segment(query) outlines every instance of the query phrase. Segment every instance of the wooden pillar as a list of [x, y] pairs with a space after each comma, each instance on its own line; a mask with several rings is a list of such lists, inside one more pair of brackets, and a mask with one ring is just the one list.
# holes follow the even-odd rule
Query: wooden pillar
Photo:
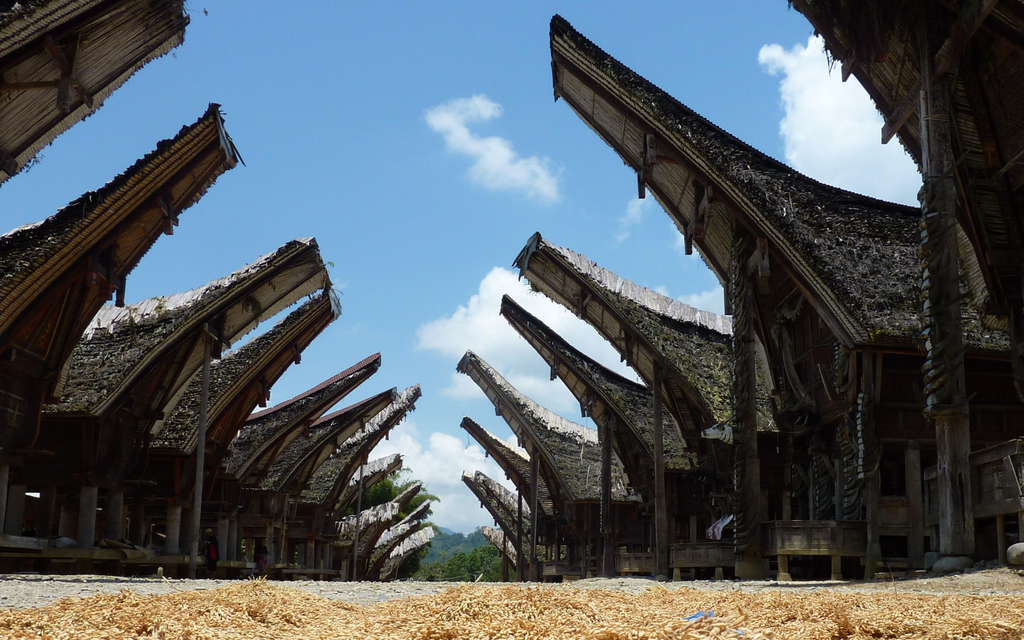
[[83, 486], [80, 491], [79, 504], [77, 538], [77, 544], [78, 548], [90, 549], [94, 547], [96, 527], [96, 520], [98, 497], [98, 486]]
[[778, 573], [777, 580], [781, 582], [786, 581], [792, 581], [789, 565], [789, 555], [778, 555]]
[[146, 545], [146, 540], [148, 536], [149, 522], [146, 516], [146, 510], [143, 504], [135, 504], [130, 507], [129, 512], [130, 526], [129, 524], [130, 534], [129, 539], [134, 544], [142, 546]]
[[209, 395], [210, 370], [213, 346], [211, 328], [205, 324], [200, 334], [203, 347], [203, 361], [201, 377], [201, 390], [198, 423], [198, 432], [195, 456], [195, 484], [191, 517], [188, 574], [188, 578], [195, 578], [198, 561], [198, 551], [201, 532], [202, 501], [204, 490], [206, 436], [207, 428], [207, 414]]
[[0, 531], [6, 531], [6, 519], [9, 483], [10, 467], [9, 463], [4, 462], [0, 464]]
[[539, 476], [540, 454], [534, 445], [531, 449], [530, 463], [531, 505], [531, 528], [530, 551], [529, 581], [539, 581], [539, 572], [537, 551], [539, 522]]
[[501, 581], [504, 583], [509, 581], [509, 559], [507, 553], [502, 553], [502, 566]]
[[27, 485], [10, 485], [8, 493], [5, 522], [3, 532], [8, 535], [21, 536], [23, 531], [25, 505]]
[[733, 417], [736, 491], [735, 522], [735, 570], [737, 579], [759, 579], [764, 577], [764, 565], [762, 561], [760, 531], [762, 517], [760, 475], [757, 434], [754, 311], [747, 265], [751, 250], [749, 239], [737, 233], [734, 237], [730, 270], [730, 294], [733, 317]]
[[523, 497], [521, 490], [517, 488], [518, 501], [517, 526], [517, 535], [516, 550], [517, 554], [516, 569], [516, 581], [522, 583], [523, 579], [525, 556], [523, 552]]
[[39, 517], [36, 525], [37, 537], [45, 539], [50, 538], [53, 534], [54, 516], [56, 511], [57, 485], [47, 485], [41, 490], [40, 494]]
[[182, 514], [182, 507], [179, 505], [169, 505], [166, 514], [165, 541], [165, 554], [175, 554], [180, 553], [181, 544], [180, 541]]
[[905, 454], [905, 464], [906, 486], [908, 501], [908, 515], [910, 527], [910, 532], [908, 540], [908, 560], [913, 568], [923, 568], [924, 560], [924, 512], [920, 447], [918, 441], [912, 440], [907, 443], [908, 448]]
[[78, 516], [77, 507], [73, 498], [69, 498], [62, 502], [60, 509], [58, 525], [58, 536], [62, 537], [77, 538], [77, 524]]
[[937, 51], [926, 23], [921, 27], [921, 72], [920, 117], [923, 171], [921, 256], [923, 309], [922, 326], [926, 352], [924, 390], [927, 397], [924, 415], [935, 421], [937, 454], [937, 485], [939, 513], [939, 552], [943, 555], [972, 555], [975, 551], [974, 524], [969, 457], [971, 447], [969, 409], [965, 385], [959, 285], [960, 281], [956, 214], [957, 196], [953, 161], [949, 78], [934, 78], [933, 58]]
[[112, 540], [119, 540], [124, 537], [125, 529], [125, 524], [123, 512], [124, 493], [122, 489], [116, 488], [107, 491], [105, 510], [104, 509], [106, 522], [105, 533], [105, 537]]
[[[864, 577], [868, 580], [873, 578], [881, 557], [879, 537], [880, 507], [880, 484], [878, 464], [868, 464], [877, 460], [880, 454], [877, 450], [871, 451], [865, 450], [864, 459], [870, 468], [865, 469], [863, 478], [865, 495], [864, 502], [866, 518], [866, 552], [864, 570]], [[874, 409], [877, 392], [875, 382], [875, 355], [870, 353], [861, 353], [861, 366], [862, 376], [861, 385], [862, 393], [858, 401], [858, 408], [863, 431], [862, 438], [867, 446], [877, 447], [877, 441], [874, 436]]]
[[218, 558], [221, 560], [228, 560], [230, 545], [230, 520], [226, 517], [219, 517], [217, 527], [218, 551]]
[[229, 519], [228, 538], [228, 542], [226, 558], [230, 561], [237, 561], [240, 557], [240, 544], [238, 520], [236, 516]]
[[842, 569], [842, 557], [839, 555], [831, 555], [831, 580], [843, 580]]
[[601, 437], [601, 499], [600, 510], [602, 541], [602, 558], [601, 575], [606, 578], [615, 576], [614, 563], [614, 555], [615, 551], [613, 537], [611, 489], [612, 433], [615, 428], [615, 416], [609, 413]]
[[664, 373], [660, 366], [655, 364], [652, 388], [653, 402], [653, 437], [655, 480], [655, 552], [654, 572], [656, 579], [660, 581], [667, 581], [669, 576], [668, 563], [668, 521], [665, 478], [663, 432], [662, 385], [664, 378]]
[[274, 524], [271, 522], [266, 525], [265, 540], [265, 545], [268, 551], [268, 564], [274, 564], [278, 562], [275, 551], [276, 547], [275, 536], [275, 529]]

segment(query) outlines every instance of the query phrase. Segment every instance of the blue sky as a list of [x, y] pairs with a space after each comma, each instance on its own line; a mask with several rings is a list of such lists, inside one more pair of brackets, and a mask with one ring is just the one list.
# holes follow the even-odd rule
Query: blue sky
[[161, 238], [128, 279], [127, 301], [184, 291], [226, 274], [295, 237], [316, 236], [345, 311], [273, 388], [273, 402], [281, 402], [379, 350], [384, 366], [345, 403], [393, 386], [423, 385], [423, 397], [412, 415], [377, 453], [403, 452], [407, 465], [440, 498], [433, 521], [464, 532], [490, 520], [460, 481], [461, 471], [479, 469], [501, 481], [501, 474], [457, 425], [466, 414], [504, 438], [511, 435], [481, 393], [453, 370], [465, 348], [472, 348], [533, 398], [572, 419], [586, 423], [559, 382], [549, 383], [542, 360], [496, 314], [501, 295], [506, 291], [582, 349], [618, 368], [617, 358], [589, 328], [518, 284], [509, 264], [534, 230], [639, 284], [719, 313], [723, 299], [717, 281], [696, 256], [683, 256], [677, 232], [652, 198], [637, 202], [635, 176], [564, 104], [552, 101], [548, 23], [558, 12], [595, 43], [699, 113], [757, 148], [828, 184], [912, 204], [920, 182], [898, 144], [879, 145], [880, 120], [859, 86], [832, 76], [809, 24], [784, 1], [648, 2], [634, 6], [605, 2], [442, 3], [226, 2], [188, 2], [192, 19], [183, 46], [140, 71], [92, 116], [58, 138], [30, 170], [0, 186], [0, 232], [44, 218], [88, 190], [96, 189], [203, 113], [208, 102], [222, 103], [227, 126], [246, 163], [222, 177], [201, 202], [183, 214], [174, 236]]

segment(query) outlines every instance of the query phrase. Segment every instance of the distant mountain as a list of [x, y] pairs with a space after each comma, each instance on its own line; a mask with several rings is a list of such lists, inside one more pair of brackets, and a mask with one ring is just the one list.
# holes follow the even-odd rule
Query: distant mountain
[[456, 531], [443, 527], [437, 526], [435, 525], [438, 532], [447, 535], [453, 535], [457, 532]]

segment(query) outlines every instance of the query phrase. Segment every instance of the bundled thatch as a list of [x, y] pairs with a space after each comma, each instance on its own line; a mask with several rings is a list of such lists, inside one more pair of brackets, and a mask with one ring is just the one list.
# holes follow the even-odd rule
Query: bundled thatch
[[[0, 182], [17, 173], [57, 136], [98, 109], [109, 96], [147, 63], [166, 54], [183, 42], [185, 28], [189, 21], [183, 10], [183, 0], [23, 0], [0, 7], [0, 74], [7, 83], [52, 83], [49, 88], [6, 92], [0, 107], [0, 120], [6, 124], [0, 131]], [[64, 69], [59, 68], [46, 44], [51, 43], [62, 58]]]
[[513, 567], [516, 565], [517, 557], [517, 553], [513, 544], [506, 536], [503, 530], [481, 525], [480, 532], [489, 542], [498, 549]]
[[268, 456], [279, 447], [287, 446], [311, 422], [316, 420], [325, 411], [375, 373], [380, 367], [381, 359], [379, 353], [368, 357], [311, 389], [271, 408], [252, 415], [230, 444], [231, 455], [227, 462], [226, 472], [234, 478], [242, 479], [272, 463]]
[[[218, 429], [216, 425], [228, 412], [236, 415], [248, 413], [260, 398], [250, 393], [249, 404], [242, 413], [236, 405], [246, 393], [251, 391], [258, 375], [268, 387], [294, 362], [292, 357], [279, 358], [279, 354], [290, 351], [295, 344], [295, 334], [316, 321], [330, 306], [328, 293], [319, 293], [293, 311], [273, 328], [240, 348], [227, 354], [210, 367], [208, 424], [215, 426], [206, 433], [223, 432], [220, 436], [231, 440], [240, 424]], [[201, 374], [193, 377], [171, 415], [150, 445], [153, 450], [169, 450], [186, 453], [194, 450], [198, 433], [198, 420], [201, 395]], [[331, 313], [328, 320], [319, 324], [310, 335], [304, 336], [304, 342], [312, 339], [335, 317]], [[280, 360], [278, 368], [272, 371], [264, 370], [275, 359]]]
[[[86, 193], [45, 220], [15, 229], [0, 236], [0, 333], [6, 331], [12, 322], [72, 265], [79, 264], [87, 254], [113, 235], [122, 266], [116, 268], [117, 275], [126, 275], [160, 235], [140, 237], [116, 229], [141, 206], [155, 207], [152, 203], [144, 205], [144, 198], [174, 182], [166, 174], [208, 152], [211, 144], [220, 149], [220, 140], [228, 140], [218, 105], [211, 104], [206, 113], [193, 124], [185, 127], [173, 138], [159, 142], [155, 149], [98, 190]], [[189, 176], [191, 181], [200, 180], [189, 192], [188, 199], [173, 202], [175, 214], [194, 204], [223, 172], [234, 166], [236, 158], [232, 147], [226, 158], [222, 153], [219, 163], [211, 163], [204, 174]], [[90, 319], [97, 309], [92, 308], [87, 311]], [[8, 122], [2, 131], [12, 129]]]
[[399, 513], [399, 506], [393, 502], [387, 502], [364, 510], [357, 514], [347, 516], [338, 521], [338, 545], [349, 546], [353, 545], [356, 529], [360, 531], [360, 545], [365, 546], [369, 538], [375, 543], [376, 539]]
[[[118, 403], [120, 395], [141, 379], [156, 363], [179, 348], [190, 349], [194, 356], [188, 369], [176, 383], [181, 388], [202, 363], [202, 353], [192, 346], [194, 335], [204, 330], [204, 323], [219, 315], [226, 318], [223, 333], [224, 340], [234, 341], [248, 333], [265, 315], [270, 317], [304, 296], [312, 294], [329, 282], [314, 239], [308, 238], [290, 242], [239, 271], [196, 289], [166, 297], [153, 298], [121, 308], [110, 305], [103, 307], [90, 324], [69, 361], [61, 403], [47, 407], [47, 412], [65, 414], [102, 413]], [[272, 288], [267, 281], [276, 275], [279, 281]]]
[[424, 525], [423, 521], [426, 517], [431, 505], [430, 501], [425, 501], [399, 522], [389, 528], [381, 535], [373, 549], [367, 568], [367, 578], [373, 580], [379, 579], [380, 573], [391, 556], [392, 552], [418, 531], [421, 527], [430, 525]]
[[365, 426], [340, 445], [332, 456], [317, 468], [310, 479], [308, 488], [301, 493], [301, 502], [332, 506], [332, 503], [342, 497], [343, 491], [355, 474], [360, 463], [367, 455], [414, 407], [421, 394], [420, 385], [415, 385], [400, 392], [390, 404], [370, 419]]
[[[485, 393], [520, 440], [533, 442], [541, 457], [544, 476], [550, 491], [556, 484], [561, 497], [570, 501], [600, 501], [600, 487], [601, 452], [596, 430], [570, 421], [537, 404], [516, 389], [488, 364], [469, 350], [458, 365], [458, 371], [470, 376]], [[612, 467], [612, 500], [620, 502], [636, 498], [627, 493], [622, 464], [613, 454]]]
[[[505, 474], [525, 497], [532, 494], [532, 489], [529, 484], [530, 477], [529, 458], [527, 452], [502, 440], [485, 429], [468, 417], [464, 417], [460, 425], [465, 430], [483, 447], [486, 456], [492, 457]], [[551, 498], [545, 481], [542, 476], [538, 481], [538, 506], [541, 514], [547, 516], [553, 513]]]
[[[486, 509], [499, 527], [507, 533], [512, 541], [519, 541], [519, 512], [520, 498], [518, 494], [514, 494], [479, 470], [471, 474], [463, 472], [462, 481], [480, 501], [482, 507]], [[524, 496], [522, 502], [522, 515], [523, 521], [522, 540], [529, 540], [531, 520], [531, 512], [528, 501]]]
[[[634, 442], [641, 443], [650, 462], [654, 459], [653, 397], [647, 387], [631, 381], [601, 365], [573, 347], [556, 333], [506, 295], [502, 299], [501, 313], [518, 332], [554, 367], [568, 367], [567, 374], [558, 374], [581, 403], [600, 402], [610, 414], [600, 416], [605, 422], [613, 415], [618, 422], [634, 433]], [[695, 455], [684, 448], [671, 415], [665, 412], [663, 416], [664, 427], [663, 452], [666, 471], [684, 471], [692, 467]], [[595, 409], [592, 405], [587, 412], [593, 415]]]
[[[551, 21], [551, 48], [556, 68], [555, 90], [597, 132], [618, 151], [626, 163], [641, 172], [650, 170], [649, 187], [682, 231], [690, 227], [696, 206], [693, 183], [714, 185], [715, 203], [701, 245], [706, 259], [722, 281], [727, 279], [732, 234], [727, 212], [715, 213], [726, 203], [749, 220], [798, 279], [806, 283], [854, 344], [917, 347], [919, 285], [917, 208], [896, 205], [821, 184], [776, 161], [720, 129], [608, 55], [557, 16]], [[984, 330], [973, 311], [965, 308], [966, 343], [977, 349], [1005, 349], [1005, 336]], [[673, 163], [655, 163], [652, 170], [643, 159], [643, 137], [634, 126], [624, 140], [620, 120], [627, 117], [657, 137], [657, 154]], [[614, 113], [615, 124], [604, 115]]]
[[[337, 490], [340, 495], [334, 503], [334, 514], [344, 513], [350, 508], [355, 509], [358, 504], [358, 497], [360, 489], [360, 482], [362, 478], [364, 493], [376, 484], [402, 468], [403, 460], [400, 454], [391, 454], [384, 457], [371, 460], [366, 464], [358, 468], [352, 476], [347, 485]], [[331, 470], [339, 487], [345, 470], [339, 466]], [[330, 463], [336, 459], [332, 458], [326, 464]]]
[[381, 570], [380, 579], [387, 581], [395, 578], [401, 565], [413, 554], [418, 552], [429, 544], [436, 533], [433, 527], [425, 527], [416, 531], [405, 539], [400, 545], [393, 549]]

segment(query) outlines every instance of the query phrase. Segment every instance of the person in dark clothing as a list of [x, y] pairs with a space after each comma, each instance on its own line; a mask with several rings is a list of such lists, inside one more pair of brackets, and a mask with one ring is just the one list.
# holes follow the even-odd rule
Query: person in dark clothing
[[261, 575], [264, 574], [267, 568], [269, 551], [263, 540], [261, 538], [257, 543], [254, 550], [254, 559], [256, 566], [256, 573]]
[[219, 562], [219, 543], [217, 535], [213, 531], [212, 529], [206, 529], [206, 552], [208, 564], [208, 569], [211, 574], [216, 571], [218, 560]]

